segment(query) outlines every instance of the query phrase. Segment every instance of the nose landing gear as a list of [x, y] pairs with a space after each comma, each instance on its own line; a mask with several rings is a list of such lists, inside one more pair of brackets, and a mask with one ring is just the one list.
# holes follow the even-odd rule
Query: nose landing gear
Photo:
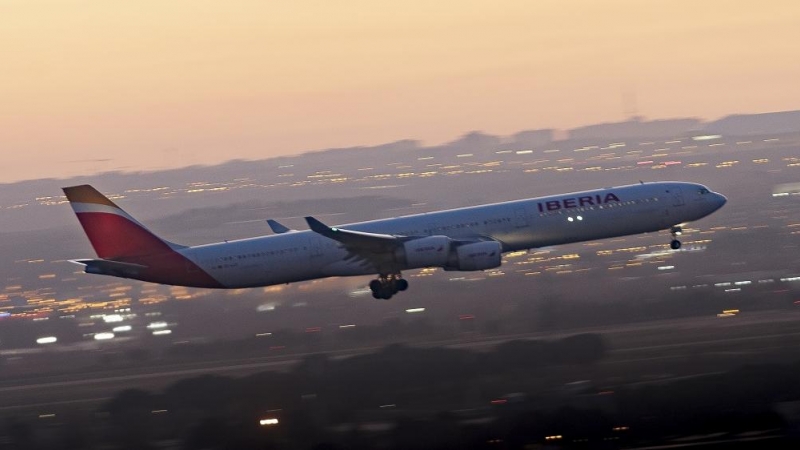
[[680, 249], [682, 244], [680, 240], [676, 239], [678, 235], [679, 237], [682, 233], [682, 228], [679, 226], [673, 226], [670, 230], [673, 238], [670, 244], [670, 248], [674, 250]]
[[381, 274], [379, 278], [370, 282], [369, 287], [372, 292], [372, 296], [376, 299], [388, 300], [395, 294], [407, 289], [409, 284], [407, 280], [403, 279], [399, 273], [397, 274], [391, 274], [387, 275]]

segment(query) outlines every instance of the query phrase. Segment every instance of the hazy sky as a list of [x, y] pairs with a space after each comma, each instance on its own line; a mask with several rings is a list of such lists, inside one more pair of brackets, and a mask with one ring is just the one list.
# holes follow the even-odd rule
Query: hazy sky
[[116, 169], [134, 170], [217, 162], [233, 158], [259, 158], [338, 146], [371, 145], [409, 137], [437, 144], [474, 129], [503, 134], [534, 128], [563, 128], [624, 118], [634, 91], [639, 113], [649, 118], [692, 116], [714, 118], [730, 113], [800, 109], [800, 1], [568, 0], [484, 1], [457, 0], [343, 1], [65, 0], [0, 0], [0, 182], [48, 176], [58, 177]]

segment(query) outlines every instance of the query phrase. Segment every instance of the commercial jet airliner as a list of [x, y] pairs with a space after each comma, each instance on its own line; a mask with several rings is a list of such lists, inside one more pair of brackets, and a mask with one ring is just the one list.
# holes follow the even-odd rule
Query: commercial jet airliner
[[456, 271], [477, 271], [500, 267], [502, 253], [540, 247], [667, 230], [672, 232], [671, 249], [680, 249], [681, 224], [702, 218], [721, 208], [727, 199], [699, 184], [683, 182], [654, 182], [426, 213], [331, 227], [312, 217], [305, 218], [310, 230], [292, 230], [273, 220], [268, 221], [275, 235], [189, 247], [172, 243], [158, 237], [90, 185], [63, 188], [64, 192], [97, 254], [98, 259], [81, 259], [72, 261], [84, 266], [85, 272], [171, 285], [210, 288], [242, 288], [266, 286], [328, 277], [378, 274], [369, 286], [375, 299], [388, 299], [409, 286], [401, 274], [404, 270], [433, 267]]

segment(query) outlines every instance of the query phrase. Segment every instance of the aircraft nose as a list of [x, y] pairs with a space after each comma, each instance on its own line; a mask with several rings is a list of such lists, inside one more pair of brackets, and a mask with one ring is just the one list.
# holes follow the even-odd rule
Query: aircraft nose
[[727, 202], [727, 198], [723, 195], [718, 193], [714, 193], [714, 202], [716, 206], [716, 209], [718, 209], [725, 205]]

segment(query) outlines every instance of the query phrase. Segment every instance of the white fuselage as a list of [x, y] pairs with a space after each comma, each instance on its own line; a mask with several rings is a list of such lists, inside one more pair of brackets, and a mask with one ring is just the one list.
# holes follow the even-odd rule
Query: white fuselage
[[[679, 182], [660, 182], [625, 186], [449, 210], [343, 225], [342, 229], [389, 235], [420, 236], [444, 235], [454, 239], [491, 239], [500, 242], [504, 252], [664, 230], [681, 223], [697, 220], [719, 209], [726, 199], [698, 184]], [[333, 276], [374, 275], [376, 269], [357, 260], [338, 242], [311, 231], [294, 231], [288, 233], [186, 248], [178, 251], [227, 288], [266, 286]]]

